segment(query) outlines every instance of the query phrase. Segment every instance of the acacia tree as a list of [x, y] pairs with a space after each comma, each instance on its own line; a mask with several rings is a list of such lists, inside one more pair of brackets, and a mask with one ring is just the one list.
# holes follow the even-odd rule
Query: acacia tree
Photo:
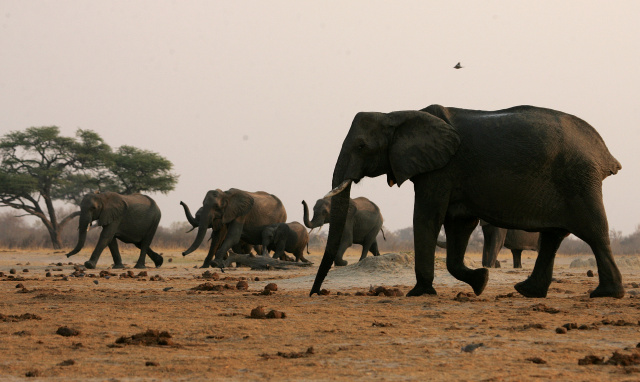
[[24, 211], [26, 216], [31, 215], [36, 217], [47, 227], [54, 249], [62, 248], [60, 234], [64, 226], [80, 212], [74, 212], [60, 219], [56, 214], [53, 201], [69, 202], [77, 205], [86, 193], [95, 190], [128, 193], [144, 191], [166, 193], [174, 188], [178, 177], [171, 173], [172, 163], [158, 154], [128, 146], [123, 146], [115, 152], [103, 140], [98, 134], [90, 130], [77, 129], [76, 138], [60, 136], [59, 128], [55, 126], [47, 127], [32, 127], [25, 130], [11, 132], [0, 139], [0, 206], [10, 207]]

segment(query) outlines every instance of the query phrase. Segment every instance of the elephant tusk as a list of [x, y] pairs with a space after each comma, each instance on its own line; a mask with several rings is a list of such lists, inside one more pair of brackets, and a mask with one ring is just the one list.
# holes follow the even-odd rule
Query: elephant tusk
[[340, 185], [336, 187], [324, 196], [323, 198], [327, 198], [332, 197], [340, 193], [350, 185], [352, 181], [349, 179], [344, 181], [340, 184]]

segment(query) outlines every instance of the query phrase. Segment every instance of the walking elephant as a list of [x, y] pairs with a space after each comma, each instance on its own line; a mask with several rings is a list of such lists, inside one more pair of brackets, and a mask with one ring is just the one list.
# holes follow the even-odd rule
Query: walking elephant
[[287, 258], [285, 252], [293, 254], [296, 261], [309, 262], [304, 256], [304, 250], [307, 249], [309, 255], [308, 248], [309, 235], [305, 227], [297, 221], [287, 223], [281, 223], [270, 225], [264, 228], [262, 232], [262, 241], [263, 255], [268, 255], [270, 251], [274, 251], [274, 258], [284, 260]]
[[285, 222], [287, 217], [286, 211], [281, 201], [275, 196], [262, 191], [250, 192], [232, 188], [226, 191], [218, 189], [208, 191], [203, 201], [202, 211], [199, 218], [197, 235], [191, 246], [183, 252], [183, 257], [197, 249], [203, 241], [207, 228], [212, 227], [211, 244], [208, 254], [203, 263], [202, 268], [206, 268], [210, 266], [224, 267], [224, 259], [227, 251], [235, 245], [239, 244], [244, 234], [259, 227], [271, 224]]
[[157, 268], [163, 264], [163, 257], [149, 248], [161, 218], [161, 212], [154, 200], [147, 196], [140, 194], [123, 195], [113, 192], [98, 192], [85, 195], [80, 204], [79, 235], [76, 247], [65, 256], [69, 257], [79, 252], [84, 246], [88, 230], [92, 222], [97, 220], [102, 229], [99, 239], [89, 260], [84, 263], [85, 267], [89, 269], [94, 269], [101, 254], [105, 247], [108, 246], [112, 255], [114, 263], [113, 268], [124, 268], [116, 239], [133, 244], [141, 250], [135, 268], [145, 268], [145, 256], [149, 255]]
[[599, 285], [590, 293], [591, 297], [622, 297], [624, 293], [621, 275], [612, 256], [608, 234], [608, 224], [602, 199], [602, 180], [621, 170], [621, 165], [610, 153], [601, 137], [593, 127], [577, 117], [557, 111], [529, 106], [520, 106], [498, 111], [478, 111], [432, 105], [424, 109], [386, 113], [364, 112], [357, 114], [344, 141], [334, 169], [331, 196], [332, 209], [328, 242], [310, 294], [317, 293], [341, 247], [341, 239], [348, 226], [350, 185], [366, 177], [375, 177], [386, 174], [389, 186], [411, 180], [415, 191], [413, 222], [414, 232], [416, 285], [407, 295], [437, 294], [432, 284], [434, 276], [434, 255], [438, 233], [443, 225], [447, 236], [447, 269], [456, 278], [469, 284], [477, 295], [483, 292], [488, 279], [488, 269], [468, 269], [463, 262], [468, 240], [479, 219], [500, 227], [540, 232], [540, 249], [533, 271], [527, 279], [515, 285], [517, 291], [526, 297], [545, 297], [551, 282], [555, 254], [562, 240], [570, 233], [585, 241], [592, 249], [598, 265]]
[[487, 223], [481, 222], [481, 225], [484, 237], [484, 242], [482, 260], [482, 265], [489, 268], [496, 267], [501, 267], [496, 257], [503, 246], [511, 250], [513, 259], [513, 268], [522, 268], [521, 256], [523, 250], [530, 250], [539, 251], [540, 234], [537, 232], [529, 232], [521, 230], [499, 228]]
[[[258, 255], [262, 253], [262, 249], [261, 245], [256, 245], [248, 244], [242, 240], [237, 244], [233, 245], [231, 248], [232, 251], [238, 254], [252, 254], [253, 249]], [[192, 225], [192, 229], [186, 232], [190, 232], [198, 227], [200, 218], [203, 208], [201, 207], [196, 211], [195, 216], [192, 215], [189, 208], [187, 204], [181, 201], [180, 203], [184, 210], [188, 222]], [[207, 228], [212, 228], [212, 224], [210, 223]]]
[[[346, 218], [346, 223], [337, 252], [334, 262], [336, 266], [343, 266], [347, 265], [347, 261], [343, 260], [343, 256], [348, 247], [354, 244], [358, 244], [362, 245], [362, 252], [360, 260], [364, 259], [370, 251], [375, 257], [380, 255], [378, 248], [376, 237], [378, 232], [382, 231], [383, 219], [378, 206], [365, 197], [360, 197], [349, 200], [348, 212]], [[309, 210], [306, 201], [302, 200], [304, 217], [304, 223], [306, 227], [311, 229], [322, 226], [330, 221], [331, 217], [331, 198], [326, 198], [318, 199], [313, 207], [314, 215], [311, 221], [309, 219]]]

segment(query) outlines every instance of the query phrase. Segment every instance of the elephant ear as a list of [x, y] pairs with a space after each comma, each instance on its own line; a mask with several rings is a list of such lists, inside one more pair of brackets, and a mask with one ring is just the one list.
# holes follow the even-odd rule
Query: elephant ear
[[231, 194], [229, 200], [222, 217], [223, 224], [227, 224], [236, 219], [249, 213], [249, 212], [253, 206], [254, 202], [253, 198], [245, 192], [235, 192]]
[[389, 113], [391, 124], [395, 128], [388, 152], [390, 164], [395, 180], [399, 186], [405, 181], [416, 175], [436, 170], [445, 166], [457, 150], [460, 144], [460, 136], [455, 128], [441, 119], [431, 114], [420, 111], [402, 111]]
[[127, 208], [127, 205], [124, 199], [119, 194], [113, 193], [101, 193], [103, 203], [102, 210], [98, 219], [99, 226], [106, 226], [116, 221], [119, 221], [124, 215]]

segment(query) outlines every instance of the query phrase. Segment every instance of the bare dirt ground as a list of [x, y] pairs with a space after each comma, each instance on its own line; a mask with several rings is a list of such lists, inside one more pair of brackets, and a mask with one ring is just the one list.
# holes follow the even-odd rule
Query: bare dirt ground
[[[623, 299], [588, 299], [588, 291], [597, 285], [597, 269], [584, 261], [582, 267], [569, 267], [577, 257], [558, 257], [548, 298], [531, 300], [514, 293], [513, 284], [526, 278], [533, 266], [535, 252], [525, 253], [522, 270], [513, 270], [509, 259], [501, 269], [492, 269], [486, 290], [479, 298], [472, 295], [471, 288], [448, 275], [440, 253], [437, 265], [436, 285], [438, 296], [403, 297], [415, 283], [412, 254], [390, 254], [357, 263], [358, 251], [347, 253], [348, 267], [332, 270], [323, 285], [330, 293], [324, 296], [307, 296], [322, 254], [309, 255], [315, 266], [288, 271], [253, 271], [246, 268], [233, 268], [204, 280], [204, 270], [193, 267], [200, 265], [205, 253], [197, 252], [184, 259], [178, 250], [164, 251], [165, 263], [160, 269], [148, 268], [145, 274], [136, 269], [110, 270], [111, 255], [105, 250], [96, 270], [78, 271], [61, 253], [29, 251], [0, 251], [0, 330], [0, 380], [272, 380], [285, 381], [364, 380], [478, 380], [485, 381], [540, 380], [639, 380], [640, 302], [638, 285], [640, 272], [637, 257], [617, 258], [628, 293]], [[255, 307], [283, 312], [284, 318], [261, 319], [249, 318]], [[86, 250], [71, 259], [79, 266], [89, 257]], [[467, 254], [470, 266], [479, 267], [480, 254]], [[386, 286], [388, 295], [372, 296], [371, 288]], [[124, 252], [124, 262], [133, 265], [137, 256], [134, 252]], [[269, 295], [261, 294], [267, 284], [277, 283], [277, 290]], [[249, 289], [237, 290], [238, 281], [246, 281]], [[588, 360], [589, 365], [578, 364], [587, 356], [596, 356]], [[503, 250], [500, 259], [510, 258]], [[398, 288], [403, 296], [393, 296]], [[592, 269], [596, 277], [586, 275]]]

